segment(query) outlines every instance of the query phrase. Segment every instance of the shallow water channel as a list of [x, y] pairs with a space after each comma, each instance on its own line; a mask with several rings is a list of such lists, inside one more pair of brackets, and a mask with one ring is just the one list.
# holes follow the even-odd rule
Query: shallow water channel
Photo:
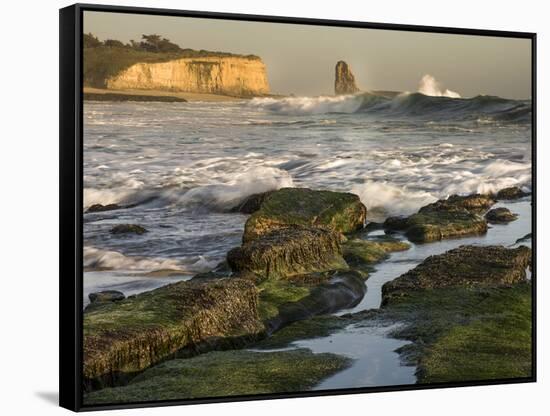
[[[404, 366], [396, 350], [409, 342], [388, 337], [398, 324], [383, 326], [379, 323], [374, 322], [370, 325], [351, 325], [326, 337], [299, 340], [284, 349], [307, 348], [316, 353], [333, 353], [349, 357], [354, 360], [350, 367], [326, 379], [316, 386], [313, 390], [339, 389], [378, 386], [392, 386], [416, 383], [415, 366]], [[376, 266], [376, 270], [370, 274], [366, 283], [367, 293], [360, 303], [353, 308], [340, 311], [335, 315], [354, 313], [365, 310], [379, 308], [381, 301], [381, 289], [383, 284], [396, 278], [413, 268], [431, 255], [440, 254], [462, 245], [501, 245], [509, 247], [517, 246], [516, 241], [531, 232], [531, 204], [529, 200], [523, 200], [496, 204], [494, 207], [503, 206], [520, 215], [516, 221], [502, 225], [490, 225], [487, 235], [423, 244], [412, 244], [409, 250], [391, 254], [389, 258]], [[367, 240], [383, 233], [383, 231], [376, 231], [367, 235]], [[529, 240], [520, 244], [531, 246]]]

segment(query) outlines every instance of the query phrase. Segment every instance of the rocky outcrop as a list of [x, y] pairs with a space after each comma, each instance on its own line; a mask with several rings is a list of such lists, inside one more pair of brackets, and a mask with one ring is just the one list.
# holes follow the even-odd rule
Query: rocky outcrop
[[391, 231], [404, 231], [409, 240], [420, 243], [440, 240], [444, 239], [483, 234], [487, 232], [487, 221], [478, 215], [490, 208], [495, 202], [490, 196], [475, 194], [467, 196], [454, 195], [444, 200], [440, 200], [421, 208], [419, 212], [408, 217], [389, 217], [384, 224], [384, 229]]
[[401, 241], [390, 239], [379, 241], [356, 239], [350, 239], [342, 244], [343, 250], [343, 256], [347, 263], [354, 266], [365, 264], [370, 265], [382, 261], [392, 252], [408, 250], [410, 246], [408, 243]]
[[102, 212], [114, 210], [122, 209], [123, 207], [117, 204], [108, 204], [104, 205], [97, 203], [99, 204], [94, 204], [89, 207], [86, 211], [88, 213]]
[[91, 293], [88, 296], [91, 303], [105, 303], [119, 301], [125, 299], [125, 297], [123, 293], [119, 291], [113, 290], [108, 290], [104, 291]]
[[148, 230], [141, 226], [136, 224], [117, 224], [117, 225], [113, 227], [110, 231], [111, 234], [136, 234], [140, 235], [148, 232]]
[[265, 330], [257, 312], [258, 300], [258, 292], [253, 283], [242, 279], [222, 279], [217, 281], [197, 282], [181, 282], [169, 285], [115, 302], [107, 303], [84, 314], [83, 367], [84, 384], [87, 390], [114, 384], [152, 365], [172, 356], [177, 352], [183, 350], [195, 351], [209, 346], [213, 348], [220, 344], [244, 337], [255, 337]]
[[360, 302], [364, 296], [367, 290], [365, 285], [363, 276], [358, 272], [350, 270], [348, 271], [340, 271], [334, 274], [326, 283], [322, 283], [311, 289], [310, 294], [295, 302], [287, 303], [279, 306], [277, 315], [267, 321], [265, 324], [268, 333], [272, 333], [277, 330], [291, 323], [321, 315], [332, 313], [345, 308], [351, 308]]
[[501, 223], [507, 223], [516, 220], [518, 216], [517, 214], [513, 213], [508, 209], [504, 207], [499, 207], [488, 211], [485, 215], [486, 220], [490, 223], [498, 224]]
[[346, 269], [347, 265], [342, 256], [339, 234], [327, 229], [297, 226], [289, 226], [282, 228], [277, 228], [254, 239], [247, 241], [240, 247], [232, 249], [227, 255], [227, 261], [233, 271], [237, 273], [251, 273], [262, 278], [275, 279], [285, 279], [297, 275], [341, 269]]
[[84, 395], [84, 404], [89, 405], [146, 402], [165, 400], [203, 399], [207, 397], [226, 397], [240, 395], [271, 394], [285, 392], [301, 392], [309, 390], [328, 377], [348, 367], [352, 360], [346, 357], [328, 353], [314, 353], [307, 349], [296, 349], [289, 351], [262, 352], [246, 350], [216, 351], [193, 358], [171, 360], [149, 369], [134, 379], [126, 386], [105, 389]]
[[480, 194], [473, 194], [465, 196], [457, 195], [450, 195], [447, 199], [439, 200], [433, 203], [423, 207], [419, 211], [419, 213], [437, 211], [451, 211], [463, 209], [472, 212], [479, 213], [485, 211], [497, 202], [490, 195]]
[[427, 289], [437, 289], [453, 287], [495, 287], [517, 283], [526, 279], [526, 269], [531, 263], [531, 250], [524, 246], [513, 249], [505, 248], [501, 246], [462, 246], [440, 255], [430, 256], [418, 266], [396, 279], [385, 284], [382, 289], [383, 305], [394, 299], [406, 296], [412, 291]]
[[509, 187], [507, 188], [501, 189], [501, 190], [497, 192], [496, 197], [497, 199], [502, 200], [509, 200], [518, 199], [529, 195], [529, 193], [525, 192], [518, 187]]
[[87, 312], [102, 306], [102, 305], [113, 302], [117, 302], [125, 299], [125, 295], [122, 292], [114, 290], [107, 290], [105, 291], [89, 293], [88, 297], [90, 302], [84, 310]]
[[255, 96], [269, 94], [269, 88], [265, 66], [261, 59], [254, 57], [223, 56], [217, 57], [208, 56], [197, 58], [182, 58], [165, 62], [149, 63], [137, 63], [105, 81], [108, 89], [164, 90], [180, 92], [209, 93], [236, 96]]
[[251, 214], [259, 210], [262, 204], [266, 198], [275, 191], [269, 191], [263, 193], [255, 194], [251, 195], [246, 198], [238, 205], [232, 208], [229, 212], [237, 212], [245, 214]]
[[322, 228], [342, 233], [348, 233], [363, 228], [365, 222], [367, 210], [360, 200], [358, 196], [353, 194], [327, 191], [316, 191], [305, 188], [283, 188], [266, 196], [261, 203], [260, 208], [252, 214], [246, 223], [243, 238], [245, 243], [277, 229], [295, 225], [306, 227]]
[[351, 70], [346, 62], [342, 61], [338, 61], [335, 68], [335, 94], [338, 95], [353, 94], [359, 91], [357, 87], [355, 82], [355, 78]]

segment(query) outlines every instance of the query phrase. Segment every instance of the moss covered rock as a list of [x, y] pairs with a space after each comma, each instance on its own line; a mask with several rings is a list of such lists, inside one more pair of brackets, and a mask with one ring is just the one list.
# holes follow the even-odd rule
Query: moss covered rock
[[350, 239], [342, 243], [343, 256], [347, 263], [351, 265], [356, 265], [360, 263], [373, 264], [384, 260], [388, 255], [388, 253], [410, 249], [410, 244], [405, 242], [389, 238], [388, 239], [378, 241], [358, 239]]
[[249, 272], [264, 278], [275, 279], [284, 279], [296, 275], [340, 269], [346, 269], [347, 265], [342, 256], [339, 234], [329, 230], [320, 228], [309, 228], [297, 226], [288, 226], [284, 228], [277, 228], [264, 234], [259, 238], [247, 241], [240, 247], [232, 249], [227, 255], [227, 261], [233, 271], [238, 273]]
[[501, 189], [501, 190], [497, 192], [496, 197], [498, 200], [510, 200], [522, 198], [529, 195], [529, 193], [525, 192], [521, 189], [518, 187], [509, 187], [507, 188]]
[[361, 202], [358, 196], [353, 194], [327, 191], [316, 191], [305, 188], [284, 188], [267, 195], [262, 201], [259, 209], [252, 214], [246, 223], [243, 238], [244, 243], [250, 241], [279, 228], [284, 228], [290, 225], [298, 225], [308, 227], [317, 227], [343, 233], [348, 233], [363, 228], [366, 218], [366, 208]]
[[411, 241], [418, 243], [423, 243], [452, 238], [457, 238], [472, 235], [479, 235], [487, 233], [487, 221], [475, 214], [464, 210], [457, 210], [455, 211], [427, 211], [420, 213], [414, 214], [409, 217], [404, 219], [388, 218], [385, 223], [385, 229], [392, 231], [404, 231], [407, 238]]
[[88, 296], [91, 303], [105, 303], [118, 301], [122, 300], [126, 297], [122, 292], [114, 290], [105, 290], [107, 291], [96, 292], [90, 293]]
[[479, 213], [485, 211], [495, 204], [496, 202], [492, 196], [484, 194], [473, 194], [465, 196], [457, 195], [452, 195], [446, 199], [439, 200], [433, 203], [423, 207], [419, 211], [420, 213], [424, 212], [441, 211], [451, 211], [464, 209], [468, 211]]
[[517, 214], [513, 213], [508, 209], [504, 207], [500, 207], [498, 208], [492, 209], [485, 214], [485, 217], [488, 222], [496, 224], [503, 223], [507, 223], [516, 220], [518, 216]]
[[256, 352], [243, 350], [210, 352], [194, 358], [170, 360], [154, 367], [137, 376], [127, 386], [104, 389], [85, 395], [84, 403], [88, 405], [95, 404], [120, 403], [214, 397], [299, 392], [312, 388], [325, 378], [348, 367], [352, 361], [348, 358], [332, 354], [315, 354], [308, 350], [299, 350], [272, 352]]
[[407, 297], [395, 298], [374, 316], [366, 312], [355, 314], [354, 318], [365, 317], [363, 324], [378, 324], [379, 320], [402, 323], [390, 336], [412, 342], [397, 350], [405, 363], [417, 366], [418, 383], [455, 382], [528, 377], [532, 376], [532, 297], [532, 288], [529, 280], [509, 286], [489, 288], [465, 287], [453, 287], [412, 291]]
[[311, 292], [312, 286], [298, 282], [282, 280], [273, 280], [267, 279], [260, 283], [258, 287], [260, 291], [259, 296], [259, 310], [260, 316], [264, 322], [277, 316], [281, 307], [286, 304], [297, 302], [308, 296]]
[[531, 250], [524, 246], [513, 249], [505, 248], [501, 246], [462, 246], [440, 255], [430, 256], [418, 266], [398, 278], [384, 284], [382, 288], [383, 304], [387, 304], [394, 299], [406, 296], [412, 291], [427, 289], [435, 289], [451, 287], [494, 287], [516, 283], [526, 279], [526, 268], [530, 266], [531, 256]]
[[254, 337], [265, 330], [258, 314], [258, 292], [253, 283], [242, 279], [222, 279], [217, 281], [199, 282], [178, 282], [116, 302], [103, 305], [84, 314], [83, 374], [86, 388], [90, 389], [112, 384], [171, 356], [182, 349], [193, 351], [205, 345], [214, 347], [230, 340], [245, 337]]
[[474, 194], [467, 196], [454, 195], [444, 200], [440, 200], [421, 208], [419, 212], [408, 217], [389, 217], [384, 224], [384, 229], [391, 231], [404, 231], [409, 240], [419, 243], [438, 241], [444, 239], [483, 234], [487, 232], [487, 221], [478, 215], [491, 207], [495, 202], [493, 198], [487, 195]]
[[366, 293], [366, 288], [362, 274], [358, 272], [349, 270], [335, 273], [326, 283], [319, 284], [311, 289], [308, 295], [294, 302], [281, 304], [278, 308], [278, 314], [270, 319], [266, 321], [265, 325], [268, 333], [270, 334], [291, 323], [311, 318], [315, 316], [333, 313], [342, 309], [350, 308], [359, 303]]
[[233, 212], [237, 212], [245, 214], [251, 214], [259, 210], [262, 204], [266, 198], [275, 191], [267, 191], [269, 192], [260, 193], [251, 195], [246, 198], [236, 206], [229, 211]]
[[117, 302], [125, 299], [125, 295], [122, 292], [114, 290], [108, 290], [104, 291], [90, 293], [88, 296], [90, 303], [86, 306], [85, 311], [88, 312], [101, 306], [107, 303], [113, 302]]

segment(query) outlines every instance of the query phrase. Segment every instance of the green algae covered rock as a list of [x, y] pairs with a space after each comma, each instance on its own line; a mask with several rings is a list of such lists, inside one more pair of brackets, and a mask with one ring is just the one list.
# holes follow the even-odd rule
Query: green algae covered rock
[[230, 209], [230, 212], [237, 212], [245, 214], [251, 214], [259, 210], [261, 206], [265, 199], [275, 191], [269, 191], [261, 193], [255, 194], [249, 196], [242, 201], [236, 206]]
[[458, 210], [464, 209], [471, 212], [477, 212], [477, 213], [485, 211], [495, 204], [496, 202], [492, 196], [483, 194], [473, 194], [465, 196], [457, 195], [452, 195], [445, 199], [439, 200], [421, 208], [419, 212], [445, 211]]
[[245, 243], [279, 228], [283, 228], [294, 225], [323, 228], [342, 233], [348, 233], [363, 228], [366, 218], [366, 208], [361, 202], [358, 196], [353, 194], [328, 191], [316, 191], [305, 188], [283, 188], [264, 197], [259, 208], [250, 216], [245, 225], [243, 239]]
[[414, 242], [422, 243], [451, 238], [457, 238], [472, 235], [479, 235], [487, 232], [487, 221], [478, 215], [490, 208], [495, 202], [493, 198], [487, 195], [474, 194], [467, 196], [454, 195], [444, 200], [440, 200], [421, 208], [417, 213], [405, 218], [401, 217], [390, 217], [384, 223], [384, 229], [391, 231], [404, 231], [408, 239]]
[[485, 215], [486, 220], [490, 223], [495, 224], [499, 224], [506, 223], [514, 221], [518, 218], [517, 214], [513, 213], [508, 209], [504, 207], [499, 207], [489, 210]]
[[286, 326], [291, 323], [311, 318], [315, 316], [323, 315], [335, 312], [342, 309], [353, 307], [360, 302], [366, 292], [366, 288], [363, 275], [356, 271], [350, 270], [334, 273], [329, 280], [312, 288], [308, 295], [294, 302], [282, 304], [278, 308], [278, 314], [265, 322], [267, 333], [270, 334]]
[[513, 249], [497, 246], [462, 246], [442, 254], [429, 257], [419, 265], [398, 278], [384, 284], [382, 290], [383, 304], [387, 304], [394, 299], [406, 296], [412, 291], [453, 287], [495, 287], [517, 283], [526, 280], [526, 270], [529, 266], [531, 261], [531, 250], [527, 247], [523, 246]]
[[265, 330], [258, 314], [258, 291], [252, 282], [241, 279], [222, 279], [217, 281], [199, 282], [179, 282], [115, 302], [102, 305], [84, 314], [83, 365], [83, 373], [86, 389], [93, 389], [114, 383], [174, 355], [178, 351], [185, 349], [194, 350], [200, 346], [209, 345], [213, 347], [221, 343], [248, 337], [255, 337]]
[[410, 244], [397, 240], [387, 238], [389, 239], [377, 241], [358, 239], [350, 239], [342, 243], [343, 255], [345, 260], [351, 265], [355, 265], [359, 263], [373, 264], [384, 260], [390, 252], [403, 251], [410, 248]]
[[496, 197], [499, 200], [510, 200], [522, 198], [529, 195], [529, 193], [523, 191], [521, 188], [517, 187], [509, 187], [500, 190], [497, 192]]
[[104, 389], [84, 395], [84, 403], [88, 405], [96, 404], [119, 403], [231, 396], [305, 391], [312, 388], [325, 378], [347, 368], [351, 363], [351, 359], [330, 353], [317, 354], [305, 349], [271, 352], [258, 352], [243, 350], [212, 352], [188, 359], [176, 359], [165, 362], [147, 370], [135, 378], [126, 386]]
[[91, 303], [103, 303], [114, 302], [122, 300], [126, 297], [122, 292], [114, 290], [105, 290], [107, 291], [96, 292], [90, 293], [88, 296]]
[[342, 256], [340, 243], [341, 235], [327, 229], [295, 226], [277, 228], [245, 243], [240, 247], [230, 250], [227, 256], [227, 261], [233, 271], [237, 273], [244, 273], [248, 272], [269, 279], [285, 279], [297, 275], [341, 269], [347, 269], [348, 267]]
[[450, 238], [456, 238], [473, 235], [481, 235], [487, 232], [487, 224], [486, 220], [471, 212], [464, 210], [452, 210], [450, 211], [426, 211], [412, 215], [407, 220], [407, 226], [405, 234], [409, 240], [420, 243], [425, 242], [437, 241]]

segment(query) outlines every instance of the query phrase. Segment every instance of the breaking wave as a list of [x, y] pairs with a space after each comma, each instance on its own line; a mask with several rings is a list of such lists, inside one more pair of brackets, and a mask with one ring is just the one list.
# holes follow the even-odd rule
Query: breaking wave
[[419, 84], [418, 92], [428, 96], [440, 96], [452, 98], [461, 98], [460, 94], [454, 91], [448, 89], [444, 89], [442, 86], [432, 75], [426, 74], [422, 78]]
[[194, 273], [203, 272], [211, 269], [218, 263], [215, 261], [211, 261], [203, 256], [196, 256], [184, 258], [178, 260], [169, 258], [133, 256], [127, 256], [118, 251], [97, 248], [90, 246], [86, 246], [83, 251], [83, 264], [85, 269], [90, 270], [123, 270], [139, 272], [147, 272], [163, 270], [171, 270], [186, 273]]
[[289, 97], [277, 99], [273, 98], [255, 98], [251, 100], [250, 105], [281, 114], [294, 115], [320, 114], [331, 113], [354, 113], [358, 111], [361, 106], [363, 101], [363, 97], [359, 95], [343, 95], [339, 96], [300, 97]]
[[250, 101], [249, 106], [284, 115], [309, 115], [333, 113], [356, 114], [374, 114], [381, 117], [397, 118], [402, 117], [412, 117], [431, 120], [453, 120], [460, 121], [464, 120], [494, 123], [526, 123], [531, 122], [531, 101], [505, 99], [500, 97], [480, 95], [472, 98], [460, 98], [454, 91], [437, 89], [437, 85], [423, 85], [420, 92], [399, 94], [392, 97], [367, 92], [354, 95], [307, 97], [268, 98], [256, 98]]
[[361, 201], [367, 206], [369, 217], [383, 218], [387, 216], [398, 215], [408, 215], [413, 213], [423, 206], [436, 201], [438, 198], [428, 192], [410, 190], [405, 187], [401, 187], [385, 182], [379, 182], [369, 181], [355, 186], [350, 191], [360, 197]]
[[242, 173], [229, 173], [221, 174], [216, 183], [184, 188], [178, 186], [170, 185], [160, 189], [128, 188], [121, 186], [106, 189], [88, 188], [84, 189], [84, 208], [86, 209], [92, 205], [97, 203], [105, 205], [110, 204], [118, 204], [124, 207], [133, 207], [140, 204], [155, 201], [156, 206], [168, 205], [194, 208], [201, 207], [216, 211], [226, 211], [236, 206], [250, 195], [293, 186], [292, 176], [285, 170], [272, 167], [246, 167]]

